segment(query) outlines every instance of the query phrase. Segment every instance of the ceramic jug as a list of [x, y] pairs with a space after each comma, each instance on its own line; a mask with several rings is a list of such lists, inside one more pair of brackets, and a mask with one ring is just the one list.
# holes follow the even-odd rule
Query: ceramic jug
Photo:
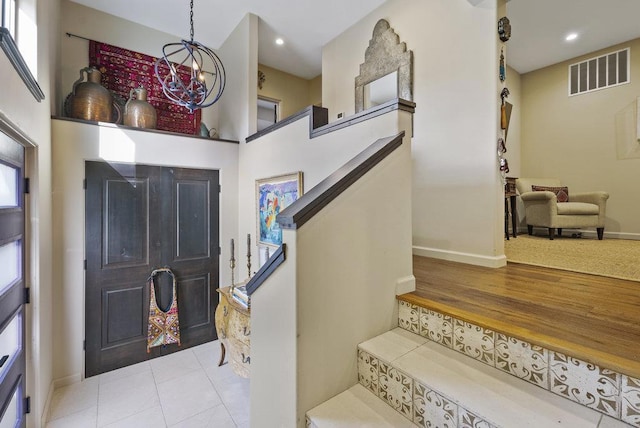
[[147, 90], [143, 87], [131, 89], [129, 99], [125, 105], [124, 118], [124, 125], [135, 127], [151, 129], [155, 129], [157, 122], [157, 116], [155, 108], [151, 104], [147, 102]]
[[[69, 100], [68, 113], [70, 117], [87, 120], [108, 122], [112, 122], [112, 95], [106, 88], [101, 85], [102, 74], [96, 67], [87, 67], [80, 70], [80, 78], [74, 83], [72, 93]], [[84, 81], [84, 76], [85, 72], [87, 77], [87, 81]]]

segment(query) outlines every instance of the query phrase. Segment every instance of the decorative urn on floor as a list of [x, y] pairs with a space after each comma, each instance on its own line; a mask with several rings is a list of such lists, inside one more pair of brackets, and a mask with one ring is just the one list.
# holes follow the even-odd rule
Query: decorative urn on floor
[[151, 129], [155, 129], [157, 124], [157, 114], [155, 109], [151, 104], [147, 102], [147, 90], [143, 87], [131, 89], [129, 99], [125, 105], [124, 118], [124, 125], [135, 127]]
[[[72, 93], [68, 99], [67, 114], [73, 118], [95, 121], [112, 122], [112, 95], [106, 88], [101, 85], [102, 74], [96, 67], [86, 67], [80, 70], [80, 78], [74, 83]], [[83, 81], [85, 72], [87, 76], [87, 81]]]

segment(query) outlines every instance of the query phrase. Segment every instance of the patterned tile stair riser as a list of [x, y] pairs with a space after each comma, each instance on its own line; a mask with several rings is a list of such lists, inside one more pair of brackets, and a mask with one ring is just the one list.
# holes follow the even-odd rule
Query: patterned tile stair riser
[[391, 364], [382, 361], [364, 351], [358, 349], [358, 377], [359, 383], [386, 402], [398, 412], [421, 427], [455, 427], [492, 428], [496, 427], [472, 412], [452, 401], [400, 371], [392, 368]]
[[[407, 302], [399, 301], [399, 327], [495, 368], [557, 395], [624, 422], [634, 427], [640, 427], [640, 380], [605, 368], [504, 335]], [[358, 351], [359, 379], [361, 384], [377, 395], [375, 390], [379, 387], [373, 379], [370, 372], [379, 364], [374, 357]]]

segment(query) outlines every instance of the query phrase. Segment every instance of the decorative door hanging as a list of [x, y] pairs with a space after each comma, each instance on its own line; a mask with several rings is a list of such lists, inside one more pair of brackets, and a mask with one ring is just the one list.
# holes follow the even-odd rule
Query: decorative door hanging
[[509, 91], [506, 85], [506, 79], [505, 44], [511, 36], [511, 26], [508, 18], [505, 16], [498, 20], [498, 34], [502, 44], [500, 51], [499, 66], [499, 77], [502, 87], [500, 94], [501, 101], [500, 112], [500, 125], [501, 133], [497, 143], [497, 151], [499, 164], [499, 168], [503, 182], [503, 186], [506, 185], [506, 175], [509, 171], [508, 160], [503, 156], [507, 151], [506, 144], [512, 105], [504, 100], [509, 96]]
[[[147, 354], [151, 347], [161, 346], [176, 343], [180, 346], [180, 331], [179, 326], [176, 277], [169, 267], [155, 269], [148, 278], [148, 286], [150, 290], [150, 301], [148, 327]], [[161, 273], [168, 273], [172, 278], [172, 297], [171, 304], [166, 312], [159, 307], [156, 297], [154, 282], [156, 276]]]

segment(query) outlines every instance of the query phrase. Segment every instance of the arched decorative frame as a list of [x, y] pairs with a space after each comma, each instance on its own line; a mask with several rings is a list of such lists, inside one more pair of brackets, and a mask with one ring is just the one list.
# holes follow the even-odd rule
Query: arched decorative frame
[[374, 27], [373, 34], [365, 53], [365, 62], [360, 65], [360, 73], [355, 79], [355, 113], [364, 110], [364, 88], [368, 84], [397, 70], [397, 90], [398, 98], [413, 101], [413, 56], [412, 51], [406, 49], [406, 43], [400, 42], [400, 38], [390, 26], [387, 20], [381, 18]]

